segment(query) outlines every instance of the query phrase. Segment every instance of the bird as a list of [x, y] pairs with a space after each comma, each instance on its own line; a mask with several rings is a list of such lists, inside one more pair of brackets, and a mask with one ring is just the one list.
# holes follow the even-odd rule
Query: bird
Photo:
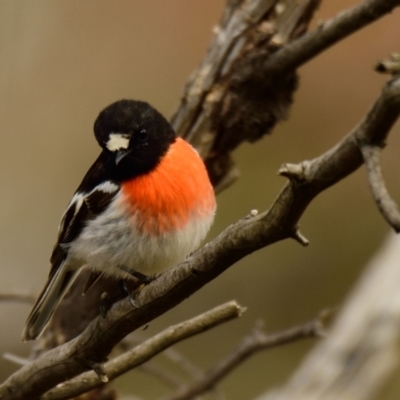
[[146, 102], [128, 99], [122, 99], [111, 104], [101, 111], [94, 123], [94, 135], [101, 148], [101, 153], [87, 172], [68, 205], [61, 219], [57, 239], [50, 258], [51, 268], [46, 282], [27, 319], [22, 335], [22, 341], [35, 340], [43, 333], [57, 306], [83, 266], [87, 266], [96, 274], [115, 278], [119, 282], [135, 278], [147, 283], [147, 278], [157, 276], [183, 260], [199, 246], [207, 234], [213, 222], [216, 210], [216, 199], [205, 165], [196, 150], [182, 138], [178, 137], [171, 125], [156, 109]]

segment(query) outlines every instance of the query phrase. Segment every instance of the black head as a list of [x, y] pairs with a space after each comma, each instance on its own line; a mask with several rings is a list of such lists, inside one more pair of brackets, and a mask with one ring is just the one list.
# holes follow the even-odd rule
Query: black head
[[175, 141], [176, 135], [170, 124], [162, 115], [146, 102], [130, 100], [120, 100], [106, 107], [99, 115], [94, 124], [94, 131], [96, 139], [104, 151], [114, 158], [116, 169], [121, 180], [128, 179], [133, 176], [142, 174], [147, 172], [154, 168], [167, 151], [171, 143]]

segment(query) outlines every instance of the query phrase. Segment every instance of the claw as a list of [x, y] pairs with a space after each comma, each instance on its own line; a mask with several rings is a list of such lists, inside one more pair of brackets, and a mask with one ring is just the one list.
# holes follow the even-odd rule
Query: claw
[[102, 317], [105, 318], [113, 303], [111, 297], [107, 294], [109, 293], [104, 292], [101, 296], [101, 302], [100, 304], [99, 311]]
[[147, 285], [143, 283], [133, 292], [129, 294], [129, 297], [131, 305], [135, 308], [140, 308], [141, 306], [140, 302], [138, 302], [136, 296], [137, 298], [138, 293]]

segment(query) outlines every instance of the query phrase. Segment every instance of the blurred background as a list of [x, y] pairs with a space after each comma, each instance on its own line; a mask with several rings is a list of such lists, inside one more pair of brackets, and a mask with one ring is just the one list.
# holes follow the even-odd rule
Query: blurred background
[[[148, 101], [169, 118], [176, 108], [186, 79], [203, 57], [224, 4], [223, 0], [184, 1], [130, 0], [40, 1], [0, 2], [0, 116], [1, 120], [0, 173], [2, 191], [0, 213], [0, 292], [18, 291], [39, 292], [49, 271], [49, 259], [61, 215], [84, 174], [100, 152], [92, 132], [93, 122], [101, 109], [117, 99], [132, 98]], [[314, 317], [321, 309], [341, 304], [368, 260], [384, 239], [388, 229], [371, 199], [364, 170], [360, 169], [357, 173], [325, 192], [314, 201], [301, 220], [301, 230], [311, 243], [307, 249], [292, 241], [282, 242], [247, 257], [175, 309], [153, 322], [144, 334], [152, 335], [171, 324], [184, 320], [228, 300], [235, 299], [248, 309], [243, 317], [179, 345], [177, 349], [205, 370], [233, 349], [240, 339], [261, 317], [268, 331], [280, 330]], [[235, 158], [243, 176], [237, 183], [218, 196], [218, 214], [210, 238], [253, 209], [264, 210], [268, 208], [286, 181], [275, 174], [282, 163], [312, 158], [327, 150], [355, 126], [378, 95], [387, 78], [372, 71], [374, 64], [394, 51], [400, 51], [399, 34], [400, 14], [399, 10], [345, 40], [300, 69], [300, 86], [288, 121], [278, 126], [271, 136], [254, 145], [246, 144], [236, 151]], [[221, 383], [221, 388], [231, 400], [250, 399], [265, 390], [283, 383], [314, 343], [311, 339], [255, 355]], [[0, 353], [11, 352], [21, 356], [29, 356], [30, 344], [21, 344], [20, 337], [30, 306], [4, 302], [0, 304]], [[164, 385], [139, 371], [132, 371], [116, 382], [124, 392], [138, 395], [144, 399], [155, 399], [169, 390]], [[400, 125], [389, 136], [388, 146], [383, 155], [385, 176], [392, 195], [400, 202]], [[325, 0], [313, 23], [329, 18], [344, 8], [357, 4], [356, 0]], [[394, 378], [381, 395], [380, 399], [398, 399], [400, 395], [400, 380]], [[19, 367], [0, 358], [0, 381]], [[169, 369], [169, 363], [160, 355], [156, 360]]]

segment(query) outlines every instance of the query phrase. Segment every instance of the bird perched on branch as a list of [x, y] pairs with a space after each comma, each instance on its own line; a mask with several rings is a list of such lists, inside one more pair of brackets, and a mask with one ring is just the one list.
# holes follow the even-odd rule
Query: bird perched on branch
[[61, 220], [58, 237], [51, 258], [51, 269], [48, 279], [27, 320], [22, 337], [24, 341], [35, 339], [43, 332], [53, 313], [82, 266], [87, 265], [98, 273], [114, 277], [121, 282], [132, 277], [144, 281], [174, 266], [200, 245], [212, 224], [216, 207], [214, 192], [204, 165], [197, 152], [184, 140], [177, 137], [172, 127], [162, 115], [147, 103], [133, 100], [120, 100], [105, 108], [99, 115], [94, 124], [94, 134], [103, 151], [87, 173], [71, 200]]

